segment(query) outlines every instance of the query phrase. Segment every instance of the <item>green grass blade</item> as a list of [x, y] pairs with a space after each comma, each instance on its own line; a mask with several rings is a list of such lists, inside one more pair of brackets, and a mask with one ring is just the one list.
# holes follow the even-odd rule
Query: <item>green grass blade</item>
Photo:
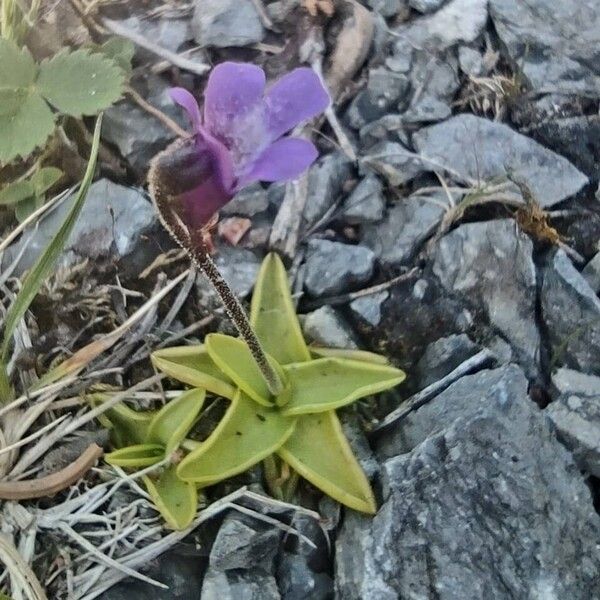
[[46, 279], [64, 248], [71, 232], [78, 218], [84, 203], [95, 172], [99, 147], [102, 116], [101, 114], [96, 122], [90, 156], [83, 179], [74, 203], [64, 222], [54, 238], [24, 279], [22, 288], [7, 313], [4, 326], [4, 335], [2, 344], [1, 357], [2, 362], [6, 362], [13, 333], [20, 319], [24, 316], [33, 300], [37, 294], [44, 280]]

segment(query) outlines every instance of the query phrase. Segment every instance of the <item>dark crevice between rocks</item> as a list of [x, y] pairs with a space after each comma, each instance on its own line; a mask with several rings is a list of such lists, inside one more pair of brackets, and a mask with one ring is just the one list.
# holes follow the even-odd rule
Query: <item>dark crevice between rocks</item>
[[588, 479], [588, 483], [592, 494], [594, 508], [595, 508], [596, 512], [600, 514], [600, 478], [590, 475]]

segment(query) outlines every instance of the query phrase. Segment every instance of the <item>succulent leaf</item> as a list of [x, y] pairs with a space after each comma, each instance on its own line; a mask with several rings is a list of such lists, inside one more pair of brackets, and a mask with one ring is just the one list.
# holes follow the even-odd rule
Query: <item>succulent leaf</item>
[[207, 486], [242, 472], [275, 452], [289, 437], [293, 432], [296, 420], [284, 417], [277, 409], [262, 407], [239, 390], [225, 415], [215, 430], [201, 445], [182, 460], [177, 469], [177, 475], [184, 480]]
[[165, 457], [165, 450], [163, 446], [159, 444], [138, 444], [118, 449], [105, 455], [105, 460], [110, 464], [117, 466], [135, 468], [150, 466], [159, 462]]
[[296, 427], [292, 435], [278, 451], [279, 456], [301, 475], [322, 491], [341, 503], [358, 511], [373, 514], [378, 510], [368, 479], [356, 459], [334, 411], [311, 415], [304, 415], [298, 419]]
[[183, 482], [177, 475], [175, 466], [170, 466], [162, 472], [157, 479], [146, 476], [143, 479], [148, 492], [157, 508], [169, 526], [176, 530], [182, 530], [190, 525], [196, 513], [198, 502], [198, 496], [195, 484]]
[[348, 404], [369, 395], [375, 394], [398, 385], [406, 378], [404, 372], [391, 366], [353, 360], [336, 358], [323, 358], [308, 362], [288, 365], [284, 368], [289, 380], [286, 405], [282, 409], [283, 414], [290, 416], [328, 411]]
[[160, 444], [164, 446], [167, 457], [176, 449], [192, 427], [202, 408], [205, 398], [205, 391], [201, 389], [193, 389], [182, 394], [177, 398], [164, 405], [153, 417], [148, 428], [146, 439], [147, 443]]
[[189, 346], [173, 347], [159, 350], [152, 353], [151, 358], [153, 363], [156, 368], [174, 379], [195, 387], [203, 388], [208, 392], [232, 400], [235, 394], [235, 389], [230, 378], [218, 368], [210, 357], [204, 344], [195, 346]]
[[250, 318], [253, 327], [266, 352], [272, 356], [282, 365], [310, 360], [310, 355], [301, 330], [291, 296], [285, 267], [277, 254], [270, 252], [263, 261], [253, 293]]

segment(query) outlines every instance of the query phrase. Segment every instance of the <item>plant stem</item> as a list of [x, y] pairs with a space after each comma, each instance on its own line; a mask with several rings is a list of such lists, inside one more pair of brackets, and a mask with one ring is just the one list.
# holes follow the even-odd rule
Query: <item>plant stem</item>
[[241, 304], [219, 271], [212, 259], [205, 242], [196, 235], [190, 248], [186, 248], [191, 254], [193, 261], [199, 266], [210, 281], [218, 294], [224, 306], [229, 317], [236, 327], [240, 335], [244, 339], [264, 378], [269, 390], [273, 396], [278, 396], [283, 390], [283, 385], [279, 376], [269, 362], [260, 342], [257, 337]]

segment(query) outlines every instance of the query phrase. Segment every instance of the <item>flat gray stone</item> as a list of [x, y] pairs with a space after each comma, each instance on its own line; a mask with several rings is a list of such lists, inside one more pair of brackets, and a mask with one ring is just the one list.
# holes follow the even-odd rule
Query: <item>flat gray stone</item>
[[600, 7], [596, 0], [585, 0], [556, 2], [552, 0], [535, 0], [528, 2], [517, 0], [490, 0], [490, 14], [497, 32], [513, 63], [518, 66], [535, 91], [561, 91], [571, 94], [585, 92], [600, 96], [600, 67], [598, 49], [598, 32], [600, 28]]
[[336, 310], [329, 306], [324, 306], [306, 315], [302, 324], [304, 333], [308, 341], [317, 346], [337, 348], [358, 349], [358, 344], [355, 334], [350, 326]]
[[[106, 178], [91, 184], [85, 203], [69, 237], [64, 251], [58, 261], [56, 268], [67, 268], [85, 259], [94, 261], [103, 259], [119, 260], [131, 254], [144, 235], [157, 225], [157, 217], [153, 206], [141, 190], [116, 184]], [[28, 227], [21, 238], [7, 249], [2, 265], [4, 269], [11, 264], [25, 245], [25, 251], [17, 263], [14, 273], [18, 276], [31, 267], [57, 233], [75, 200], [75, 192], [45, 214], [37, 228]]]
[[600, 478], [600, 378], [576, 372], [569, 369], [561, 368], [552, 378], [554, 386], [561, 391], [559, 397], [549, 405], [545, 412], [552, 421], [556, 429], [558, 437], [571, 452], [580, 468], [595, 476]]
[[418, 18], [394, 30], [399, 34], [404, 37], [415, 47], [419, 49], [428, 49], [436, 51], [441, 51], [454, 45], [459, 42], [468, 43], [473, 42], [483, 31], [488, 17], [487, 0], [451, 0], [435, 13]]
[[354, 300], [349, 304], [350, 310], [358, 317], [373, 327], [377, 327], [381, 321], [382, 313], [382, 305], [390, 296], [389, 291], [387, 290], [361, 297]]
[[278, 586], [283, 600], [330, 600], [333, 596], [333, 581], [330, 575], [326, 573], [316, 573], [309, 567], [304, 557], [289, 553], [285, 553], [281, 558], [278, 566], [277, 577]]
[[536, 324], [536, 271], [532, 256], [533, 248], [531, 240], [517, 229], [513, 221], [508, 219], [494, 221], [465, 224], [443, 237], [437, 245], [434, 256], [433, 271], [447, 291], [460, 295], [474, 306], [483, 310], [492, 325], [496, 327], [512, 345], [520, 361], [530, 377], [536, 377], [539, 367], [540, 337]]
[[479, 352], [479, 347], [468, 338], [467, 334], [455, 334], [450, 336], [444, 337], [439, 339], [427, 346], [424, 354], [417, 364], [416, 371], [416, 375], [418, 379], [420, 388], [424, 388], [433, 383], [446, 376], [461, 364]]
[[402, 144], [396, 142], [382, 141], [369, 149], [368, 154], [360, 159], [360, 165], [363, 170], [367, 171], [374, 171], [383, 176], [392, 187], [402, 186], [421, 174], [428, 170], [418, 156], [416, 156]]
[[259, 183], [255, 183], [242, 190], [228, 203], [219, 211], [222, 216], [232, 216], [253, 217], [267, 210], [269, 206], [269, 202], [268, 191], [262, 187]]
[[460, 114], [446, 121], [420, 130], [413, 138], [417, 151], [427, 158], [456, 172], [463, 177], [474, 180], [485, 180], [505, 176], [507, 168], [527, 184], [542, 207], [547, 208], [575, 194], [588, 182], [588, 178], [567, 160], [529, 138], [516, 132], [505, 124], [494, 122], [468, 114]]
[[404, 439], [406, 452], [383, 461], [382, 469], [383, 504], [374, 518], [348, 513], [336, 542], [336, 594], [345, 600], [384, 600], [434, 598], [438, 600], [468, 600], [522, 598], [566, 598], [578, 600], [600, 597], [598, 540], [600, 536], [600, 518], [594, 510], [591, 493], [568, 451], [558, 442], [547, 420], [528, 398], [526, 377], [515, 365], [464, 377], [398, 425], [395, 436]]
[[203, 600], [280, 600], [281, 598], [274, 576], [259, 569], [246, 570], [220, 571], [209, 569], [204, 579], [201, 591], [194, 597]]
[[575, 268], [562, 250], [558, 250], [549, 265], [544, 269], [541, 296], [542, 316], [546, 326], [554, 360], [557, 364], [567, 366], [580, 371], [600, 375], [600, 301], [586, 280]]
[[435, 230], [444, 213], [444, 209], [438, 203], [416, 196], [397, 201], [389, 210], [384, 220], [376, 224], [368, 225], [363, 228], [361, 242], [373, 250], [379, 260], [386, 266], [392, 266], [405, 263], [411, 260], [424, 242]]
[[597, 294], [600, 292], [600, 252], [598, 252], [586, 265], [583, 270], [582, 274], [594, 292]]
[[322, 297], [331, 296], [356, 289], [370, 280], [373, 274], [375, 263], [375, 255], [370, 249], [362, 246], [355, 246], [327, 240], [314, 239], [309, 241], [307, 251], [305, 263], [305, 278], [304, 285], [309, 294], [314, 297]]
[[384, 217], [385, 203], [385, 198], [383, 194], [383, 187], [378, 177], [370, 173], [363, 179], [359, 183], [344, 202], [342, 217], [344, 221], [350, 224], [357, 224], [372, 223], [380, 221]]
[[416, 10], [422, 13], [429, 13], [434, 12], [442, 6], [446, 0], [409, 0], [409, 5]]
[[195, 0], [192, 28], [196, 42], [202, 47], [212, 46], [221, 48], [232, 46], [246, 46], [262, 41], [265, 33], [260, 17], [252, 0]]

